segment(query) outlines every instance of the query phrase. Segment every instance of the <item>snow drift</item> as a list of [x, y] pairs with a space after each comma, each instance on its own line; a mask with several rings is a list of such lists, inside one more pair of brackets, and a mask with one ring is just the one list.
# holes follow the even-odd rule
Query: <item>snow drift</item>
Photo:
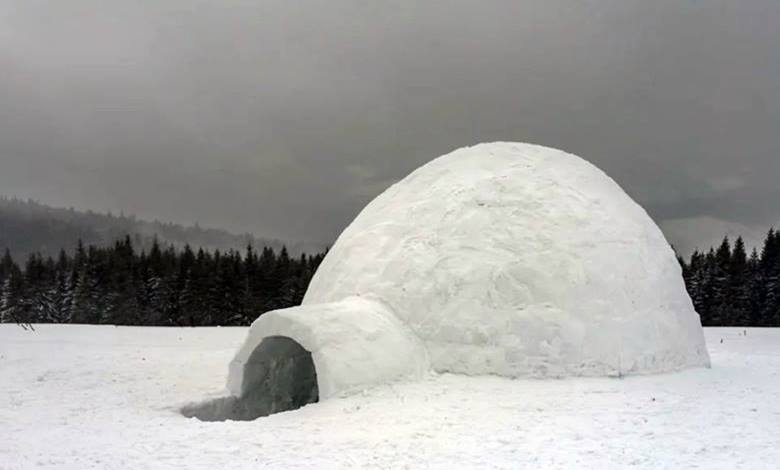
[[274, 358], [266, 357], [267, 368], [248, 367], [250, 355], [270, 337], [290, 338], [312, 354], [320, 399], [398, 378], [419, 376], [429, 370], [467, 374], [493, 374], [510, 377], [614, 376], [663, 372], [710, 364], [700, 323], [683, 283], [680, 267], [669, 244], [649, 216], [613, 180], [588, 162], [562, 151], [521, 143], [490, 143], [457, 150], [423, 166], [372, 201], [338, 239], [314, 277], [301, 307], [266, 313], [252, 325], [249, 337], [230, 366], [229, 391], [238, 397], [248, 393], [246, 383], [274, 368]]

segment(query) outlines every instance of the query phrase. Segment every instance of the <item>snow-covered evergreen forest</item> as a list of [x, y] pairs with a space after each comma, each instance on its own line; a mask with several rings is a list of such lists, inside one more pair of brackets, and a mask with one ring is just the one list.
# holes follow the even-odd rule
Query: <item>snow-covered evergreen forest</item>
[[718, 248], [712, 248], [707, 252], [695, 251], [688, 261], [680, 259], [687, 288], [704, 326], [780, 326], [780, 232], [773, 229], [768, 233], [760, 252], [755, 248], [749, 256], [742, 238], [738, 238], [733, 244], [726, 237]]
[[244, 253], [194, 250], [187, 246], [180, 250], [154, 242], [149, 252], [136, 250], [129, 236], [107, 248], [79, 244], [72, 255], [62, 250], [56, 259], [31, 254], [22, 268], [17, 264], [7, 249], [0, 263], [0, 321], [21, 323], [64, 323], [171, 326], [247, 325], [263, 312], [299, 304], [314, 272], [324, 256], [320, 254], [291, 257], [285, 247], [278, 252], [268, 246], [257, 253], [250, 245]]

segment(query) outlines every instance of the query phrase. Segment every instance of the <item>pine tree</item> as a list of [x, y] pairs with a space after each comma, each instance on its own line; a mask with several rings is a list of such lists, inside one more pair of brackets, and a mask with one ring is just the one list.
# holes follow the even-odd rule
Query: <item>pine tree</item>
[[277, 258], [271, 278], [272, 282], [270, 287], [271, 301], [268, 310], [274, 310], [288, 307], [293, 305], [292, 297], [294, 296], [295, 282], [293, 278], [292, 264], [286, 247], [283, 247]]
[[48, 289], [46, 275], [46, 269], [44, 260], [38, 254], [31, 254], [25, 265], [24, 274], [24, 287], [19, 304], [21, 311], [18, 315], [22, 318], [22, 322], [31, 323], [44, 322], [49, 321], [48, 314], [50, 308], [51, 300], [48, 295]]
[[747, 326], [755, 326], [759, 324], [762, 312], [763, 300], [764, 293], [763, 290], [764, 286], [763, 273], [761, 267], [761, 260], [756, 249], [754, 248], [748, 261], [747, 265], [748, 279], [747, 286], [749, 301], [749, 309], [748, 307], [749, 316]]
[[734, 244], [728, 269], [728, 281], [727, 294], [730, 301], [730, 309], [727, 324], [734, 326], [748, 326], [750, 322], [750, 286], [748, 278], [748, 261], [743, 239], [739, 237]]
[[246, 275], [240, 255], [234, 252], [230, 256], [226, 269], [227, 273], [225, 287], [227, 295], [225, 308], [227, 312], [225, 320], [225, 325], [239, 325], [246, 324], [248, 320], [246, 313]]
[[706, 261], [703, 254], [696, 250], [691, 256], [691, 261], [684, 273], [687, 288], [693, 302], [693, 305], [699, 315], [704, 318], [707, 308], [706, 301], [704, 297], [704, 292], [706, 281]]
[[199, 288], [198, 286], [199, 282], [191, 271], [185, 274], [184, 286], [181, 291], [178, 309], [179, 313], [176, 324], [180, 326], [197, 326], [203, 323], [203, 305], [198, 294]]
[[0, 260], [0, 286], [10, 275], [19, 275], [19, 268], [11, 257], [10, 250], [6, 248], [3, 256]]
[[51, 302], [50, 309], [47, 316], [50, 321], [54, 323], [71, 323], [71, 313], [72, 295], [70, 278], [67, 271], [58, 271], [56, 275], [56, 283], [52, 285], [49, 291], [48, 296]]
[[715, 313], [713, 309], [716, 299], [716, 284], [715, 280], [716, 274], [716, 258], [714, 249], [711, 248], [707, 254], [703, 256], [701, 272], [701, 279], [699, 296], [700, 300], [700, 308], [699, 312], [703, 326], [715, 326], [716, 322]]
[[9, 276], [3, 283], [2, 288], [0, 288], [0, 324], [5, 323], [9, 323], [15, 321], [14, 315], [15, 317], [14, 301], [12, 295], [11, 282], [12, 280]]
[[249, 244], [244, 261], [244, 270], [245, 274], [244, 285], [244, 310], [245, 314], [244, 324], [252, 323], [263, 311], [265, 300], [263, 295], [262, 286], [260, 262], [257, 255], [250, 244]]
[[275, 252], [270, 248], [265, 246], [259, 260], [258, 275], [254, 288], [259, 301], [255, 311], [257, 317], [268, 311], [275, 309], [275, 300], [279, 287], [279, 282], [276, 277], [277, 258]]
[[29, 320], [24, 317], [24, 312], [22, 296], [24, 287], [22, 278], [20, 274], [12, 273], [6, 277], [0, 292], [0, 323], [16, 323], [25, 326], [30, 324]]
[[102, 316], [99, 307], [97, 287], [94, 277], [90, 273], [87, 267], [83, 266], [76, 274], [75, 282], [73, 282], [73, 292], [71, 298], [71, 302], [69, 315], [73, 323], [84, 324], [96, 324], [100, 322]]
[[723, 326], [728, 324], [730, 315], [732, 308], [730, 292], [730, 285], [729, 272], [731, 265], [731, 249], [728, 237], [726, 237], [716, 252], [714, 258], [714, 264], [712, 267], [712, 281], [713, 306], [711, 310], [711, 318], [712, 326]]
[[762, 267], [764, 286], [764, 291], [761, 316], [761, 326], [780, 326], [780, 233], [772, 229], [768, 234], [762, 253]]
[[146, 311], [148, 312], [144, 324], [161, 326], [170, 324], [171, 315], [170, 306], [171, 293], [167, 279], [161, 276], [156, 275], [152, 275], [145, 280], [144, 287], [144, 294], [146, 301]]

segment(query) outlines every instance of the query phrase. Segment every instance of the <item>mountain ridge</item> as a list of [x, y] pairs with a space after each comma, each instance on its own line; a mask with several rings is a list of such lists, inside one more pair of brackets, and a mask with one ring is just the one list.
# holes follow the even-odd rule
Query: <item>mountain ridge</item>
[[144, 220], [131, 215], [82, 211], [71, 208], [54, 207], [34, 200], [0, 196], [0, 250], [8, 248], [15, 259], [23, 260], [33, 253], [39, 253], [45, 256], [56, 256], [62, 248], [68, 251], [76, 247], [79, 240], [88, 245], [105, 246], [129, 235], [138, 249], [148, 249], [156, 238], [160, 243], [180, 248], [189, 245], [194, 249], [202, 248], [206, 250], [243, 250], [249, 245], [259, 248], [266, 246], [279, 251], [284, 245], [292, 255], [321, 252], [327, 247], [323, 244], [291, 241], [287, 242], [278, 239], [261, 237], [249, 233], [235, 234], [223, 229], [201, 227], [197, 223], [190, 226], [156, 220]]

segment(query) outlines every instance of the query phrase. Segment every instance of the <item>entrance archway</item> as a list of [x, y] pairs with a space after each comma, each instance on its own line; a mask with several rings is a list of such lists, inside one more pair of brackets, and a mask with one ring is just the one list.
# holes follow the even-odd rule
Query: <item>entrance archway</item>
[[272, 414], [296, 409], [319, 400], [319, 393], [315, 366], [310, 353], [298, 343], [290, 338], [282, 336], [272, 336], [264, 339], [252, 353], [244, 366], [241, 394], [237, 397], [226, 397], [183, 409], [181, 413], [188, 417], [195, 417], [203, 421], [251, 420]]

